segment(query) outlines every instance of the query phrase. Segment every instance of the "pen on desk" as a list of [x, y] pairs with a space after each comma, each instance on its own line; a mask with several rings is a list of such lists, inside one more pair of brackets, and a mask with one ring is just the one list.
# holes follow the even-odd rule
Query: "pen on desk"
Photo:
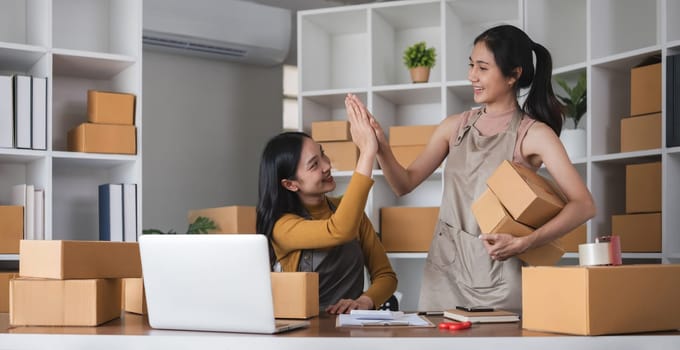
[[417, 313], [419, 314], [417, 315], [435, 316], [441, 316], [443, 315], [443, 311], [421, 311]]

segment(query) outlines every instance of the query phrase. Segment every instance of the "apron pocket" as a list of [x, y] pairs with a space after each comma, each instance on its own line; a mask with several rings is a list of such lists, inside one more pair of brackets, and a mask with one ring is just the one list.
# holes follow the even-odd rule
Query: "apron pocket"
[[467, 286], [473, 288], [490, 288], [495, 286], [502, 282], [502, 272], [503, 262], [499, 262], [491, 259], [482, 241], [476, 236], [459, 229], [451, 228], [458, 231], [456, 238], [458, 244], [456, 245], [457, 263], [453, 265], [451, 273], [458, 281]]
[[444, 270], [455, 261], [455, 254], [456, 246], [454, 236], [453, 227], [447, 224], [443, 220], [438, 220], [429, 252], [427, 258], [429, 262], [440, 270]]

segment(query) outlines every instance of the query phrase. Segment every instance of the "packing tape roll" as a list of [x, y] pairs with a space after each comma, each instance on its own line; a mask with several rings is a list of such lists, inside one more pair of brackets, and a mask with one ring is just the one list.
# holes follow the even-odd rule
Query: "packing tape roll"
[[611, 264], [610, 245], [609, 241], [604, 243], [587, 243], [579, 245], [579, 265], [584, 266], [609, 265]]
[[622, 263], [621, 249], [620, 236], [614, 235], [610, 235], [608, 236], [603, 236], [596, 238], [596, 243], [608, 242], [610, 245], [610, 265], [621, 265]]

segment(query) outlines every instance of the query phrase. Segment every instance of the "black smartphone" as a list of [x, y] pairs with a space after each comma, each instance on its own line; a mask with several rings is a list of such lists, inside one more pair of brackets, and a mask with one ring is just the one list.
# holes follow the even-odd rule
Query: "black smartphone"
[[456, 310], [457, 309], [469, 312], [488, 312], [493, 311], [495, 310], [491, 307], [485, 306], [456, 306]]

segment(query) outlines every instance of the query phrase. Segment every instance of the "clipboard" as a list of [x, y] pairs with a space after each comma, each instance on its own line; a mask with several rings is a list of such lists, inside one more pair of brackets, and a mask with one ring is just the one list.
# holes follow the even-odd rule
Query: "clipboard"
[[342, 327], [345, 328], [360, 328], [364, 329], [381, 328], [432, 328], [436, 327], [427, 317], [419, 315], [416, 312], [411, 314], [405, 314], [404, 316], [397, 319], [388, 320], [368, 319], [356, 319], [347, 314], [341, 314], [336, 317], [336, 328]]

